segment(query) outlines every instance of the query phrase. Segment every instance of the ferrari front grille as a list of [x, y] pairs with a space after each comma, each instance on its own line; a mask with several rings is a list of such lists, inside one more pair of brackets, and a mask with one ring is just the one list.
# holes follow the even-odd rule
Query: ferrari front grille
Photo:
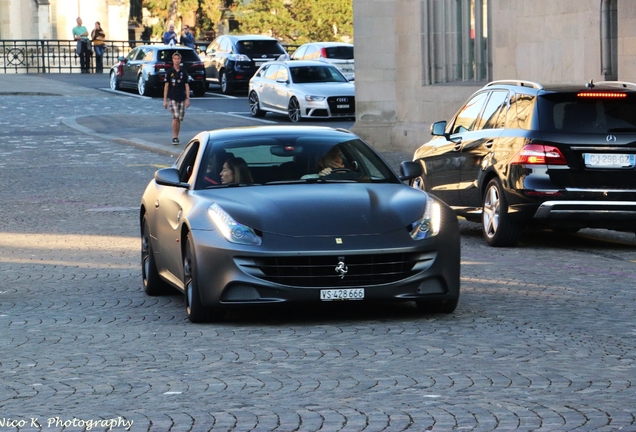
[[[247, 273], [253, 276], [267, 281], [289, 286], [314, 287], [372, 286], [395, 282], [405, 279], [421, 271], [423, 264], [434, 259], [432, 256], [415, 253], [397, 253], [391, 254], [352, 255], [338, 256], [298, 256], [254, 258], [237, 258], [237, 263]], [[339, 273], [336, 268], [341, 261], [347, 268], [346, 274]]]

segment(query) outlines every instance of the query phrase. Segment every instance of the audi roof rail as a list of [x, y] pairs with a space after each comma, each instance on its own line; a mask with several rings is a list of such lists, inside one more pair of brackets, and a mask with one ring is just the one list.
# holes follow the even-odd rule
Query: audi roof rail
[[620, 81], [598, 81], [600, 82], [595, 82], [594, 85], [602, 85], [619, 86], [624, 88], [635, 89], [636, 89], [636, 83]]
[[543, 87], [541, 84], [534, 82], [526, 80], [497, 80], [488, 83], [485, 87], [496, 85], [513, 85], [526, 87], [530, 87], [541, 90]]

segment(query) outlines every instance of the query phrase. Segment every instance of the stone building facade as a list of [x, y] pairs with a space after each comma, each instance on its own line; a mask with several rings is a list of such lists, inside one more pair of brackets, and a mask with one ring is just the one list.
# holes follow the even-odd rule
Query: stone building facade
[[353, 130], [374, 145], [377, 149], [410, 152], [430, 139], [429, 127], [432, 122], [449, 118], [473, 92], [490, 80], [523, 79], [542, 83], [599, 81], [604, 79], [636, 82], [636, 1], [629, 0], [354, 0], [355, 55], [356, 59], [356, 103], [357, 117]]
[[130, 0], [0, 0], [0, 39], [11, 40], [49, 39], [58, 40], [72, 39], [72, 29], [76, 24], [76, 19], [79, 15], [89, 31], [93, 29], [95, 21], [99, 21], [106, 34], [108, 40], [128, 40], [128, 25], [130, 9]]

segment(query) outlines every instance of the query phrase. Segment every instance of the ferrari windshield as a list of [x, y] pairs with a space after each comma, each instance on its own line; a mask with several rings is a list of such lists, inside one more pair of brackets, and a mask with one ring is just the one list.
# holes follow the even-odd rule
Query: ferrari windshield
[[381, 182], [400, 183], [399, 179], [381, 158], [365, 143], [356, 137], [352, 139], [350, 135], [338, 132], [333, 134], [300, 136], [287, 134], [278, 136], [254, 136], [238, 137], [210, 142], [203, 156], [194, 189], [233, 185], [272, 185], [284, 183], [315, 183], [344, 181], [349, 182]]

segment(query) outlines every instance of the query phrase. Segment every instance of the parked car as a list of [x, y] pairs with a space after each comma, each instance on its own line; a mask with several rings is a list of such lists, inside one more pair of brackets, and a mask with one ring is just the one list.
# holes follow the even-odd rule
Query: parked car
[[345, 43], [333, 42], [313, 42], [301, 45], [290, 57], [294, 60], [318, 60], [332, 64], [338, 68], [348, 80], [354, 80], [355, 76], [354, 59], [354, 45]]
[[[160, 295], [174, 288], [185, 293], [187, 317], [193, 322], [221, 319], [229, 308], [250, 305], [275, 305], [283, 303], [312, 304], [334, 301], [414, 301], [423, 311], [449, 313], [455, 311], [460, 293], [460, 250], [458, 221], [451, 209], [433, 196], [411, 188], [402, 181], [421, 174], [420, 165], [409, 161], [401, 163], [403, 176], [398, 177], [376, 152], [358, 137], [347, 130], [310, 126], [260, 126], [203, 131], [191, 140], [172, 167], [158, 170], [143, 194], [140, 207], [141, 261], [144, 291], [149, 295]], [[342, 167], [317, 174], [323, 167], [318, 161], [328, 153], [340, 161]], [[233, 166], [242, 167], [239, 180], [236, 170], [230, 179], [226, 171]]]
[[205, 72], [203, 63], [197, 54], [193, 49], [183, 46], [155, 45], [145, 45], [134, 48], [126, 57], [119, 57], [119, 62], [110, 68], [110, 89], [115, 90], [122, 88], [136, 88], [140, 95], [162, 94], [166, 79], [166, 73], [172, 66], [172, 56], [175, 51], [180, 52], [182, 59], [182, 66], [188, 73], [190, 77], [189, 83], [190, 89], [195, 96], [203, 96], [206, 90]]
[[287, 115], [292, 122], [297, 122], [304, 118], [355, 117], [355, 89], [354, 84], [348, 81], [336, 67], [319, 61], [295, 61], [290, 60], [268, 62], [261, 67], [250, 81], [248, 97], [251, 114], [255, 117], [263, 117], [268, 111]]
[[238, 88], [247, 88], [249, 81], [260, 66], [267, 61], [287, 55], [286, 51], [279, 41], [275, 38], [258, 35], [224, 35], [215, 39], [206, 49], [204, 60], [207, 82], [209, 83], [219, 84], [223, 94], [231, 94]]
[[512, 246], [517, 244], [524, 228], [532, 224], [572, 232], [586, 227], [636, 231], [636, 84], [616, 82], [591, 82], [581, 85], [546, 85], [525, 81], [494, 81], [477, 91], [449, 121], [438, 121], [430, 127], [434, 138], [414, 152], [414, 160], [422, 164], [423, 175], [413, 181], [413, 186], [432, 193], [450, 205], [458, 214], [471, 221], [481, 221], [485, 238], [490, 246]]

